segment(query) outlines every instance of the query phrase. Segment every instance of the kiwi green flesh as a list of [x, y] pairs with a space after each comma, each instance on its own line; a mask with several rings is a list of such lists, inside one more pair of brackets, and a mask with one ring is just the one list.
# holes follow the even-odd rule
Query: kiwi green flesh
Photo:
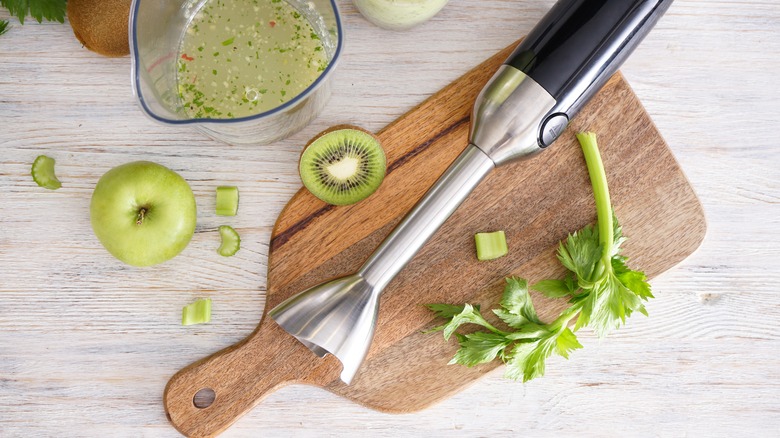
[[353, 129], [342, 129], [327, 133], [310, 144], [301, 156], [300, 169], [302, 181], [309, 191], [324, 202], [336, 205], [346, 205], [353, 204], [370, 196], [380, 185], [384, 179], [386, 168], [386, 158], [378, 140], [368, 133]]

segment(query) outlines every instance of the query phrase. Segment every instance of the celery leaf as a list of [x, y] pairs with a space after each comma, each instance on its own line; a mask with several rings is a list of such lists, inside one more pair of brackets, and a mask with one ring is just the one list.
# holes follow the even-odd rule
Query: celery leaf
[[[546, 359], [555, 353], [567, 359], [572, 351], [582, 348], [574, 332], [588, 325], [600, 337], [621, 326], [633, 312], [647, 313], [643, 303], [653, 296], [644, 272], [630, 269], [625, 263], [627, 258], [620, 254], [620, 247], [626, 240], [612, 208], [603, 165], [594, 133], [577, 134], [582, 148], [590, 177], [597, 209], [597, 223], [583, 228], [571, 234], [558, 246], [558, 259], [569, 272], [565, 279], [547, 279], [535, 283], [532, 288], [551, 298], [568, 298], [569, 306], [553, 322], [546, 324], [539, 319], [529, 294], [527, 281], [517, 277], [507, 278], [499, 309], [493, 309], [493, 313], [513, 331], [505, 332], [495, 328], [471, 305], [458, 306], [430, 303], [429, 308], [448, 322], [429, 331], [444, 331], [445, 340], [456, 334], [460, 347], [451, 362], [471, 366], [500, 358], [507, 366], [505, 376], [512, 379], [526, 381], [544, 375]], [[455, 333], [459, 328], [467, 324], [477, 325], [489, 329], [466, 334]], [[569, 328], [570, 321], [576, 318], [573, 328]]]

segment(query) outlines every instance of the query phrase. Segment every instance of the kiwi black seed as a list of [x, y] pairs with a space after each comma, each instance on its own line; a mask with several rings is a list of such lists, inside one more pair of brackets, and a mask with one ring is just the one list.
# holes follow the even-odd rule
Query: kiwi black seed
[[304, 186], [316, 197], [327, 203], [335, 205], [350, 205], [365, 199], [377, 190], [384, 178], [386, 170], [386, 157], [378, 139], [369, 133], [358, 128], [349, 127], [327, 131], [313, 140], [303, 152], [299, 165], [299, 170]]
[[128, 27], [129, 13], [131, 0], [68, 0], [66, 8], [69, 22], [77, 39], [88, 49], [105, 56], [114, 57], [129, 55]]

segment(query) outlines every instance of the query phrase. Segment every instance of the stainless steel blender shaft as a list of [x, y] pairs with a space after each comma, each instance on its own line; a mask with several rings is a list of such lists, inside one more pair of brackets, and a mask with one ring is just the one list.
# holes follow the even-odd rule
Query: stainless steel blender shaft
[[469, 145], [415, 207], [380, 245], [365, 263], [358, 273], [369, 284], [376, 290], [381, 292], [394, 277], [398, 274], [490, 171], [495, 168], [493, 161], [475, 145]]
[[268, 314], [282, 327], [319, 355], [334, 354], [343, 364], [341, 379], [349, 384], [367, 354], [374, 332], [380, 295], [384, 289], [466, 198], [490, 170], [501, 164], [533, 155], [549, 145], [561, 134], [568, 122], [601, 87], [671, 4], [672, 0], [560, 0], [519, 46], [490, 80], [476, 100], [471, 120], [470, 144], [436, 183], [369, 258], [358, 273], [311, 288], [285, 301]]
[[424, 197], [381, 244], [356, 275], [341, 278], [307, 290], [282, 303], [271, 311], [270, 316], [279, 324], [317, 354], [321, 356], [331, 352], [339, 358], [343, 365], [341, 380], [349, 384], [363, 360], [372, 339], [376, 322], [379, 297], [386, 286], [440, 227], [477, 185], [495, 166], [488, 156], [471, 144], [454, 162]]

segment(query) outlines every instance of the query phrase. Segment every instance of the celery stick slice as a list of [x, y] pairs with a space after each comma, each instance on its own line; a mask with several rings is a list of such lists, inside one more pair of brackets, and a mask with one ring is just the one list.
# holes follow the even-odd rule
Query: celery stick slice
[[498, 231], [490, 233], [479, 233], [475, 235], [476, 248], [478, 260], [483, 261], [496, 259], [508, 254], [508, 249], [504, 231]]
[[221, 239], [221, 244], [217, 251], [221, 255], [227, 257], [233, 256], [240, 248], [240, 244], [241, 240], [239, 234], [230, 226], [223, 225], [219, 227], [219, 231]]
[[211, 299], [199, 299], [194, 302], [183, 307], [182, 312], [182, 325], [190, 325], [206, 323], [210, 321], [211, 317], [211, 306], [212, 304]]
[[220, 186], [216, 188], [216, 214], [220, 216], [235, 216], [237, 212], [239, 200], [239, 195], [238, 188], [234, 186]]
[[32, 165], [31, 174], [34, 181], [41, 187], [52, 190], [60, 189], [61, 183], [56, 176], [54, 170], [55, 161], [53, 158], [43, 155], [39, 155], [34, 161]]

